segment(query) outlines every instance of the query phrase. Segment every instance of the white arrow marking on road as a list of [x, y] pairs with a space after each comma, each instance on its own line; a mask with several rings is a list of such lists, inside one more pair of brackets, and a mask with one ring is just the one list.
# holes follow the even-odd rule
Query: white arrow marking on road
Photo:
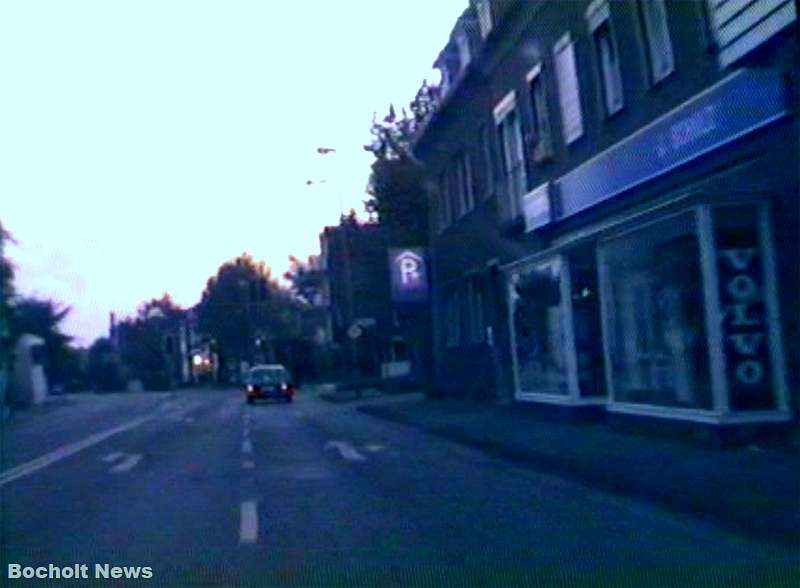
[[136, 454], [130, 454], [122, 461], [113, 467], [108, 471], [111, 473], [121, 473], [126, 472], [130, 470], [138, 464], [142, 460], [142, 455]]
[[240, 544], [250, 544], [256, 542], [258, 535], [258, 519], [257, 502], [253, 500], [242, 502], [241, 505], [240, 534]]
[[102, 461], [106, 463], [110, 463], [118, 460], [126, 455], [126, 454], [122, 452], [117, 451], [108, 454], [102, 457]]
[[153, 415], [138, 418], [103, 432], [92, 435], [82, 440], [59, 448], [40, 457], [0, 473], [0, 487], [20, 478], [24, 477], [103, 441], [117, 434], [132, 429], [153, 418]]
[[325, 449], [334, 448], [338, 450], [342, 458], [351, 461], [365, 461], [366, 457], [359, 452], [349, 443], [342, 441], [328, 441], [325, 446]]

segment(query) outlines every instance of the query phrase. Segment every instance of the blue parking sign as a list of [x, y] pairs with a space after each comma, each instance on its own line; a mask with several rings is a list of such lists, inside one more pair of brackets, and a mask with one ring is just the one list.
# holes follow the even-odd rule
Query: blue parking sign
[[426, 302], [428, 297], [428, 285], [426, 256], [424, 248], [389, 248], [389, 256], [392, 296], [394, 302], [407, 303], [419, 303]]

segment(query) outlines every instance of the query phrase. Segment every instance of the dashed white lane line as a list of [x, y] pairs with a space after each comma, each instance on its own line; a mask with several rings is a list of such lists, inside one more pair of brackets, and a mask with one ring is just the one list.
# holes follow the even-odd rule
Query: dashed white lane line
[[251, 544], [256, 542], [258, 537], [258, 513], [257, 502], [254, 500], [249, 500], [241, 503], [240, 536], [240, 544]]
[[119, 451], [115, 451], [106, 455], [101, 458], [102, 461], [106, 463], [111, 463], [120, 459], [125, 456], [125, 453]]
[[350, 443], [342, 441], [328, 441], [325, 446], [325, 450], [332, 448], [336, 449], [340, 454], [343, 459], [350, 461], [365, 461], [366, 457], [353, 447]]
[[255, 468], [255, 464], [253, 460], [244, 460], [242, 463], [242, 468], [245, 469], [253, 469]]
[[138, 454], [130, 454], [122, 461], [113, 467], [108, 471], [111, 473], [121, 473], [126, 472], [134, 468], [141, 460], [142, 456]]
[[380, 452], [381, 451], [385, 449], [385, 445], [375, 444], [366, 444], [368, 445], [364, 445], [364, 449], [369, 452], [374, 453]]
[[153, 418], [152, 414], [133, 420], [118, 426], [90, 436], [80, 441], [66, 445], [40, 457], [0, 473], [0, 487], [18, 479], [29, 475], [103, 441], [115, 435], [132, 429]]
[[253, 450], [252, 442], [250, 441], [251, 440], [247, 438], [243, 440], [242, 445], [242, 453], [247, 455], [248, 454], [252, 454]]

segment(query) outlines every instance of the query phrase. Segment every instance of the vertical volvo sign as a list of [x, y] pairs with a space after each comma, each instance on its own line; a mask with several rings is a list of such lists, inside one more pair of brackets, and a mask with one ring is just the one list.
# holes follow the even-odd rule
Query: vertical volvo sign
[[404, 304], [426, 303], [428, 298], [428, 282], [426, 256], [424, 248], [415, 248], [389, 248], [389, 257], [392, 298], [394, 302]]

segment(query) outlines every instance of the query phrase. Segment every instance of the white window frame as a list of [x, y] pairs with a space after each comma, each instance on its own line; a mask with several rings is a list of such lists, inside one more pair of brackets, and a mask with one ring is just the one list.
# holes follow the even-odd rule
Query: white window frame
[[561, 113], [562, 128], [565, 144], [569, 145], [584, 135], [584, 130], [580, 92], [580, 86], [577, 74], [577, 68], [575, 54], [574, 43], [569, 32], [566, 32], [556, 43], [553, 50], [560, 109]]
[[[774, 251], [768, 207], [764, 201], [737, 201], [733, 202], [702, 204], [684, 208], [648, 221], [617, 230], [602, 239], [597, 247], [597, 257], [605, 370], [609, 412], [682, 420], [713, 424], [729, 424], [763, 422], [782, 422], [791, 420], [777, 296]], [[608, 265], [603, 244], [629, 233], [662, 223], [688, 212], [693, 213], [698, 241], [701, 267], [705, 322], [712, 396], [712, 409], [671, 407], [648, 404], [617, 401], [612, 368], [610, 342], [607, 336], [613, 325], [612, 313], [616, 312], [611, 288], [612, 272]], [[773, 376], [773, 390], [776, 408], [772, 410], [746, 411], [731, 412], [722, 339], [722, 311], [718, 288], [719, 282], [712, 222], [712, 211], [715, 206], [742, 206], [753, 205], [758, 207], [758, 229], [762, 258], [768, 343]]]
[[543, 72], [543, 65], [540, 61], [530, 69], [526, 75], [526, 82], [530, 106], [537, 122], [536, 128], [533, 129], [536, 141], [530, 150], [533, 160], [537, 162], [541, 161], [552, 155], [552, 137], [547, 100], [547, 89], [545, 85], [546, 81]]
[[459, 217], [463, 216], [473, 209], [475, 201], [473, 192], [472, 171], [469, 153], [465, 150], [461, 150], [457, 156], [454, 162], [456, 189], [458, 195], [459, 211]]
[[651, 84], [656, 84], [674, 72], [674, 58], [665, 0], [637, 0], [637, 8], [641, 21], [648, 66], [648, 72]]
[[[505, 269], [506, 273], [508, 304], [508, 325], [510, 336], [514, 392], [515, 399], [519, 401], [531, 401], [562, 405], [579, 406], [607, 404], [607, 395], [581, 395], [578, 373], [577, 355], [575, 339], [571, 293], [571, 278], [567, 250], [558, 249], [545, 251], [532, 256], [522, 263], [516, 263]], [[533, 268], [555, 263], [560, 263], [560, 276], [559, 287], [561, 298], [560, 310], [563, 320], [565, 351], [565, 363], [567, 386], [567, 394], [527, 391], [521, 390], [517, 353], [514, 314], [515, 309], [513, 276]]]
[[[500, 138], [499, 145], [503, 166], [502, 170], [506, 192], [505, 196], [509, 204], [509, 219], [516, 220], [522, 212], [522, 199], [527, 190], [527, 177], [524, 140], [520, 115], [516, 102], [516, 91], [511, 91], [496, 105], [493, 112], [496, 126]], [[509, 119], [513, 114], [513, 122], [509, 124]], [[505, 128], [509, 132], [504, 132]]]
[[[608, 0], [593, 0], [586, 12], [590, 35], [596, 59], [596, 67], [603, 106], [603, 111], [606, 117], [611, 117], [622, 109], [624, 105], [624, 92], [619, 49], [611, 16]], [[603, 52], [597, 35], [600, 28], [605, 26], [608, 33], [608, 39], [615, 61], [606, 63], [604, 59]]]

